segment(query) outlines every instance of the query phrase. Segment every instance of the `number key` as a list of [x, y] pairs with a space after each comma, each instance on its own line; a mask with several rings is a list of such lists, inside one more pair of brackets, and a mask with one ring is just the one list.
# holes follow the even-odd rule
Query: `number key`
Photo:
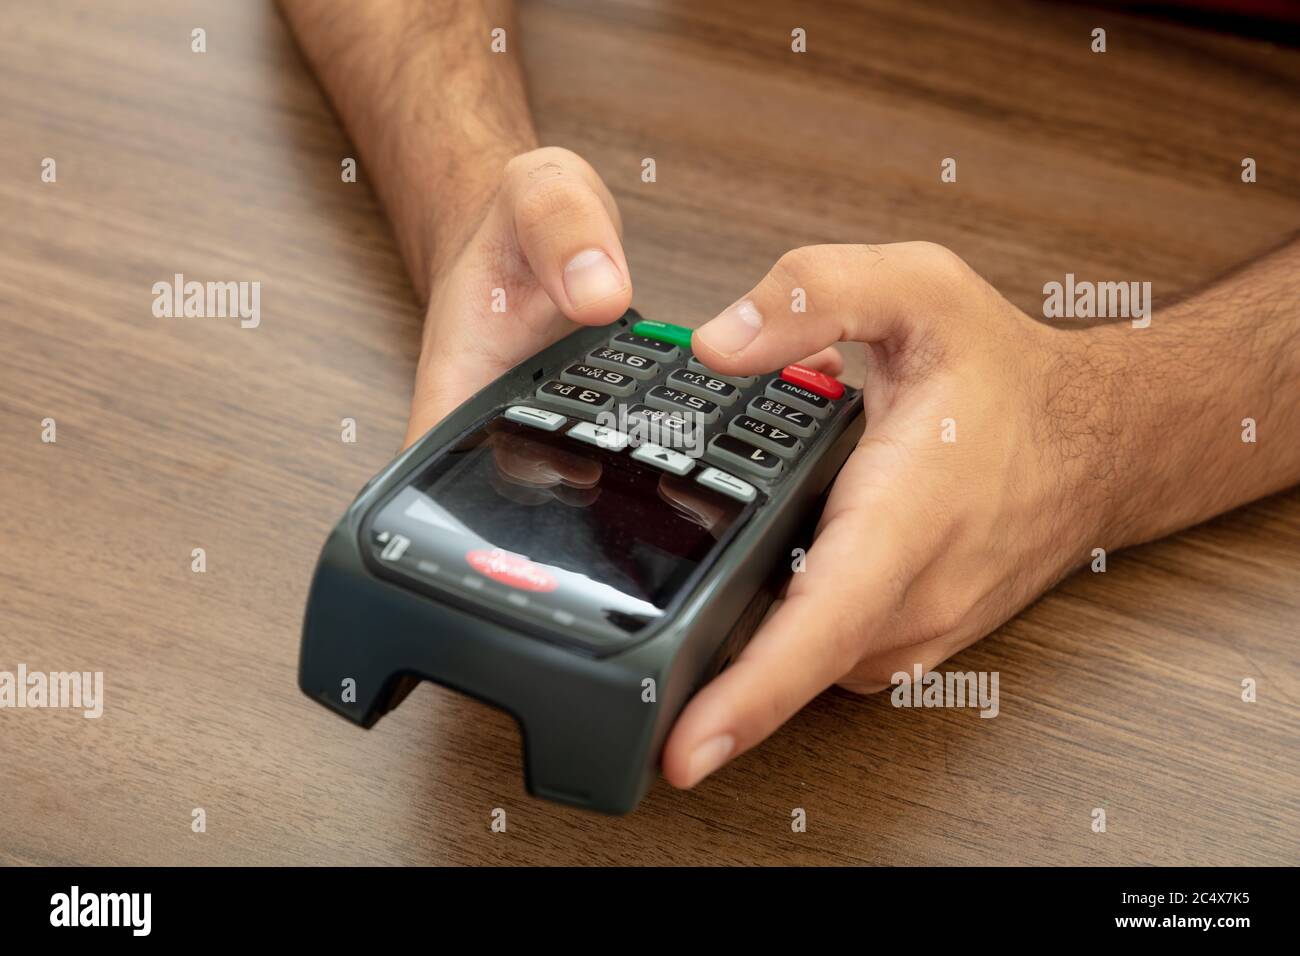
[[702, 373], [731, 383], [742, 389], [750, 387], [756, 382], [758, 376], [754, 375], [746, 376], [733, 376], [723, 375], [710, 369], [692, 355], [688, 360], [687, 367], [690, 371]]
[[637, 381], [628, 374], [585, 364], [575, 364], [566, 368], [560, 375], [561, 381], [577, 385], [597, 386], [605, 392], [619, 396], [630, 396], [636, 389]]
[[733, 404], [739, 395], [739, 389], [733, 384], [705, 374], [684, 369], [677, 369], [668, 376], [667, 383], [725, 406]]
[[696, 416], [705, 424], [713, 423], [720, 414], [720, 406], [709, 400], [682, 390], [659, 384], [646, 393], [645, 402], [649, 406], [671, 412], [680, 412], [690, 416]]
[[816, 421], [808, 412], [797, 409], [769, 397], [759, 397], [752, 400], [747, 410], [751, 416], [778, 426], [800, 437], [810, 437], [818, 427]]
[[659, 366], [655, 361], [643, 355], [628, 350], [605, 346], [594, 350], [586, 357], [589, 363], [615, 371], [621, 372], [641, 380], [653, 378], [659, 373]]
[[573, 411], [594, 414], [613, 407], [615, 397], [598, 390], [556, 380], [550, 380], [538, 388], [536, 394], [539, 399]]
[[786, 459], [793, 458], [802, 448], [802, 442], [793, 434], [777, 426], [746, 415], [739, 415], [732, 419], [728, 426], [728, 433], [746, 441], [767, 449]]
[[710, 458], [732, 469], [742, 469], [762, 477], [771, 478], [780, 474], [783, 468], [782, 460], [772, 452], [752, 445], [730, 434], [717, 435], [708, 445], [708, 454]]

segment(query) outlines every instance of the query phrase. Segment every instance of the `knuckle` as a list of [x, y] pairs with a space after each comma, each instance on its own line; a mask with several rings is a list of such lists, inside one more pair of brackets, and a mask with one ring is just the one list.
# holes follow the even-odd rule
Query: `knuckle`
[[933, 278], [955, 285], [964, 285], [975, 277], [974, 271], [959, 255], [944, 245], [927, 241], [909, 243], [925, 273]]
[[770, 278], [784, 291], [789, 291], [795, 288], [806, 288], [815, 281], [820, 272], [820, 264], [822, 247], [809, 246], [793, 249], [782, 255], [769, 273]]
[[760, 726], [769, 729], [775, 729], [789, 719], [799, 708], [799, 704], [792, 692], [782, 687], [760, 702], [758, 715]]
[[515, 203], [515, 217], [518, 228], [534, 235], [546, 232], [552, 223], [562, 222], [577, 216], [584, 208], [590, 196], [589, 190], [566, 176], [532, 181], [517, 195]]
[[861, 660], [865, 651], [866, 628], [859, 609], [853, 605], [839, 608], [830, 608], [827, 623], [829, 634], [827, 652], [834, 673], [837, 677], [851, 672]]
[[964, 621], [966, 614], [958, 605], [949, 603], [930, 608], [920, 615], [909, 631], [908, 636], [909, 643], [924, 644], [946, 637], [958, 629]]
[[898, 658], [886, 658], [874, 657], [861, 661], [838, 682], [839, 686], [857, 693], [867, 693], [870, 688], [889, 688], [897, 683], [894, 679], [894, 675], [909, 668], [898, 664]]
[[874, 655], [860, 662], [844, 680], [841, 685], [848, 685], [848, 689], [863, 688], [890, 688], [898, 685], [897, 675], [904, 674], [909, 680], [914, 676], [915, 668], [919, 667], [922, 674], [928, 673], [940, 665], [948, 656], [941, 651], [920, 645], [913, 645], [884, 654]]
[[580, 164], [585, 165], [581, 158], [566, 148], [549, 146], [537, 148], [515, 156], [506, 163], [505, 170], [508, 179], [527, 181], [562, 174]]
[[837, 682], [837, 686], [846, 691], [861, 696], [871, 695], [885, 689], [889, 686], [882, 682], [861, 679], [853, 672]]
[[810, 625], [815, 624], [823, 635], [818, 642], [816, 657], [821, 663], [817, 667], [828, 675], [828, 679], [834, 680], [851, 671], [864, 655], [867, 629], [859, 603], [852, 598], [818, 589], [796, 588], [804, 576], [798, 576], [797, 583], [793, 583], [786, 603], [794, 606], [796, 601]]

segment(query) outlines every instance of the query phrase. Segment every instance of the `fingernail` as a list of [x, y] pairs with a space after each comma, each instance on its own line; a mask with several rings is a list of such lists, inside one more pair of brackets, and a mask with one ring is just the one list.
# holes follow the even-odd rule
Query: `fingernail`
[[742, 299], [725, 310], [715, 318], [696, 330], [695, 335], [716, 351], [725, 355], [729, 355], [739, 351], [748, 345], [758, 334], [762, 326], [762, 316], [750, 300]]
[[689, 782], [687, 786], [692, 787], [723, 765], [730, 756], [735, 746], [734, 737], [724, 734], [712, 738], [697, 746], [691, 754], [688, 767]]
[[626, 285], [623, 275], [606, 253], [600, 249], [592, 248], [583, 251], [574, 256], [564, 268], [564, 283], [565, 291], [573, 307], [580, 308], [610, 297], [622, 291]]

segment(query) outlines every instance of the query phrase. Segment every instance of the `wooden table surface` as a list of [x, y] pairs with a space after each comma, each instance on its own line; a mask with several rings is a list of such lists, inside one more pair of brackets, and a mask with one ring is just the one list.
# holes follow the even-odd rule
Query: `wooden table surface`
[[[887, 698], [828, 691], [768, 742], [689, 794], [658, 783], [636, 814], [612, 819], [536, 801], [523, 792], [518, 731], [506, 715], [426, 683], [368, 733], [344, 723], [297, 691], [298, 632], [310, 574], [324, 536], [360, 486], [392, 456], [403, 434], [421, 320], [387, 225], [366, 182], [341, 183], [340, 160], [355, 154], [269, 2], [50, 2], [0, 5], [0, 488], [0, 670], [103, 670], [106, 702], [101, 720], [65, 710], [0, 710], [0, 861], [11, 863], [797, 863], [1295, 863], [1300, 857], [1300, 492], [1285, 493], [1154, 545], [1111, 556], [1106, 574], [1079, 573], [953, 664], [1000, 673], [1001, 712], [894, 709]], [[1300, 219], [1300, 51], [1089, 7], [1049, 2], [695, 3], [524, 3], [520, 34], [542, 140], [582, 152], [607, 179], [623, 210], [639, 308], [650, 318], [697, 324], [751, 285], [786, 248], [816, 242], [930, 239], [952, 246], [1023, 309], [1039, 315], [1043, 282], [1064, 277], [1152, 280], [1158, 298], [1176, 294], [1284, 238]], [[262, 282], [262, 325], [242, 330], [234, 320], [154, 318], [152, 284], [173, 277]], [[1108, 53], [1089, 52], [1092, 27], [1108, 29]], [[939, 182], [942, 158], [958, 158], [958, 183]], [[1243, 156], [1258, 160], [1259, 183], [1239, 181]], [[794, 26], [808, 30], [808, 54], [789, 51]], [[207, 53], [190, 52], [192, 28], [207, 29]], [[657, 159], [657, 183], [639, 180], [645, 156]], [[357, 420], [358, 441], [340, 441], [341, 419]], [[490, 831], [493, 808], [507, 810], [507, 832]], [[44, 418], [57, 420], [57, 443], [40, 441]], [[791, 832], [793, 809], [807, 810], [807, 833]], [[57, 182], [41, 182], [43, 158], [56, 159]], [[207, 572], [191, 571], [192, 549], [206, 549]], [[1242, 702], [1243, 679], [1257, 681], [1258, 701]], [[1094, 807], [1106, 810], [1107, 832], [1092, 832]], [[192, 832], [193, 809], [204, 808], [207, 832]]]

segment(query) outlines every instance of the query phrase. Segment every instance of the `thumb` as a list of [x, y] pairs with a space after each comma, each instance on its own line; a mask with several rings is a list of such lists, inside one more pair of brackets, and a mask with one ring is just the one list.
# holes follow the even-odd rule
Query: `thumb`
[[934, 322], [930, 316], [975, 274], [953, 252], [928, 242], [906, 242], [882, 245], [827, 245], [798, 248], [784, 255], [752, 291], [695, 331], [691, 346], [697, 357], [710, 368], [727, 375], [762, 374], [799, 360], [839, 341], [880, 342], [917, 330], [918, 325]]
[[[897, 643], [895, 620], [924, 550], [917, 546], [917, 513], [926, 497], [913, 493], [915, 486], [892, 482], [886, 488], [866, 493], [840, 492], [838, 502], [806, 555], [807, 574], [794, 575], [785, 600], [778, 605], [734, 663], [692, 697], [671, 731], [661, 759], [665, 776], [675, 787], [690, 788], [724, 763], [763, 741], [819, 693], [851, 671], [869, 647]], [[879, 475], [906, 464], [906, 459], [893, 444], [881, 444], [856, 453], [846, 468]], [[845, 508], [846, 495], [854, 504]]]
[[632, 299], [631, 279], [621, 241], [621, 222], [612, 196], [593, 168], [572, 151], [548, 146], [522, 155], [509, 162], [501, 197], [519, 252], [557, 309], [574, 322], [587, 325], [607, 324], [624, 313]]

